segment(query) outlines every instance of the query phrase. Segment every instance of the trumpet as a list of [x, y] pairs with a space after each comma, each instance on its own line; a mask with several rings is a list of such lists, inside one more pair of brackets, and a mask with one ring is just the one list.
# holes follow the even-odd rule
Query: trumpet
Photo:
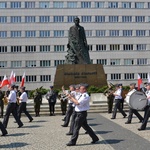
[[8, 105], [8, 101], [7, 97], [4, 97], [3, 99], [4, 105]]
[[19, 106], [20, 104], [19, 97], [17, 97], [17, 100], [16, 102]]

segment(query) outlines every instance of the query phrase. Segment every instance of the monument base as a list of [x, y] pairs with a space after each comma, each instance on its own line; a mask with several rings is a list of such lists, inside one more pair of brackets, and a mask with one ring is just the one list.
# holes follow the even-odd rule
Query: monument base
[[56, 71], [54, 82], [54, 87], [56, 88], [60, 88], [64, 85], [66, 87], [67, 87], [72, 84], [86, 83], [90, 86], [95, 85], [93, 86], [101, 87], [107, 85], [107, 83], [106, 76], [104, 72], [103, 65], [97, 64], [74, 64], [76, 65], [69, 64], [65, 64], [63, 65], [58, 65]]

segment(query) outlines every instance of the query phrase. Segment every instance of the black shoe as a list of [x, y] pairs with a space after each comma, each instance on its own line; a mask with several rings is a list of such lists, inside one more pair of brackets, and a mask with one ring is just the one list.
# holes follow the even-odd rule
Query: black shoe
[[94, 140], [90, 143], [93, 144], [94, 144], [98, 141], [100, 140], [98, 139]]
[[32, 119], [28, 122], [32, 122], [34, 120]]
[[75, 146], [77, 144], [73, 143], [68, 143], [65, 145], [70, 146]]
[[73, 133], [66, 133], [66, 135], [73, 135]]
[[143, 128], [138, 128], [139, 131], [144, 130], [146, 129]]
[[122, 118], [126, 118], [128, 116], [126, 115]]
[[63, 127], [67, 127], [67, 125], [60, 125]]
[[8, 132], [4, 133], [0, 136], [4, 136], [8, 134]]
[[124, 123], [126, 124], [131, 124], [131, 121], [127, 121], [127, 122]]
[[19, 125], [18, 128], [20, 128], [24, 125], [22, 124], [23, 125]]
[[115, 119], [113, 116], [111, 119]]
[[85, 133], [86, 134], [88, 134], [87, 130]]

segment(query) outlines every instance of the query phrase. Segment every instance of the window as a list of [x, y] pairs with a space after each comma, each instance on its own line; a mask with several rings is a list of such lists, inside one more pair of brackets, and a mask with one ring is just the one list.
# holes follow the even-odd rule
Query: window
[[8, 8], [7, 7], [7, 2], [0, 2], [0, 9]]
[[148, 2], [148, 8], [150, 8], [150, 2]]
[[99, 44], [101, 45], [96, 45], [96, 51], [106, 51], [106, 45], [104, 44]]
[[61, 65], [59, 64], [64, 64], [65, 62], [65, 60], [54, 60], [54, 66]]
[[122, 16], [122, 22], [132, 22], [132, 16]]
[[40, 78], [41, 83], [42, 82], [51, 81], [51, 75], [41, 75]]
[[150, 22], [150, 16], [148, 16], [148, 22]]
[[96, 37], [106, 36], [105, 35], [106, 31], [104, 30], [96, 30]]
[[51, 65], [51, 61], [49, 60], [40, 60], [40, 67], [50, 67]]
[[46, 1], [44, 2], [39, 2], [39, 8], [44, 8], [42, 9], [46, 8], [50, 8], [50, 2]]
[[146, 50], [146, 44], [137, 44], [136, 48], [138, 49], [136, 50]]
[[147, 75], [149, 74], [145, 73], [139, 73], [139, 74], [142, 79], [146, 79], [147, 81], [148, 76]]
[[70, 8], [77, 8], [77, 2], [67, 2], [67, 7]]
[[123, 30], [123, 36], [132, 36], [132, 30]]
[[11, 8], [18, 9], [16, 8], [21, 8], [21, 2], [11, 2]]
[[133, 44], [123, 44], [123, 50], [133, 50]]
[[22, 76], [16, 76], [16, 82], [21, 82], [22, 80]]
[[21, 31], [11, 31], [11, 37], [14, 38], [21, 37]]
[[32, 37], [36, 37], [36, 31], [25, 31], [25, 37], [30, 38]]
[[93, 50], [93, 45], [88, 45], [88, 50], [91, 51]]
[[54, 22], [64, 22], [64, 16], [54, 16], [53, 19]]
[[135, 8], [142, 9], [140, 8], [144, 8], [144, 2], [136, 2], [135, 4]]
[[129, 80], [134, 79], [134, 73], [125, 73], [124, 75], [124, 79], [125, 79]]
[[26, 8], [30, 9], [35, 8], [35, 2], [25, 2], [25, 8]]
[[12, 53], [17, 52], [21, 52], [22, 50], [22, 46], [11, 46], [11, 52], [14, 52]]
[[145, 16], [135, 16], [135, 21], [138, 22], [145, 22]]
[[54, 45], [54, 51], [56, 52], [60, 52], [65, 50], [65, 46], [63, 45]]
[[91, 2], [81, 2], [81, 8], [91, 8]]
[[36, 50], [36, 46], [25, 46], [25, 52], [35, 52]]
[[141, 59], [137, 59], [137, 65], [146, 65], [147, 63], [147, 59], [145, 58], [139, 58]]
[[70, 21], [70, 23], [74, 22], [74, 18], [78, 17], [76, 16], [68, 16], [67, 19], [69, 23]]
[[111, 59], [110, 61], [110, 65], [120, 65], [120, 59]]
[[7, 46], [0, 46], [0, 53], [7, 52]]
[[7, 31], [0, 31], [0, 38], [6, 38], [7, 36]]
[[26, 67], [36, 67], [36, 61], [34, 60], [28, 60], [30, 61], [26, 61]]
[[49, 52], [50, 50], [50, 45], [40, 45], [40, 52]]
[[11, 23], [20, 23], [21, 21], [21, 16], [11, 16]]
[[105, 16], [95, 16], [95, 22], [105, 22]]
[[109, 22], [118, 22], [118, 18], [120, 17], [116, 16], [109, 16]]
[[124, 59], [124, 65], [134, 65], [134, 59]]
[[95, 2], [95, 8], [104, 8], [104, 2]]
[[122, 8], [128, 8], [126, 9], [131, 8], [131, 2], [122, 2]]
[[145, 36], [146, 34], [146, 30], [136, 30], [136, 36]]
[[111, 80], [120, 80], [121, 78], [121, 74], [119, 73], [115, 73], [117, 74], [111, 74]]
[[91, 37], [92, 35], [92, 30], [87, 30], [85, 31], [86, 37]]
[[62, 30], [54, 30], [54, 37], [64, 37], [64, 31]]
[[7, 66], [7, 61], [0, 61], [0, 68], [6, 68]]
[[83, 22], [91, 22], [91, 18], [93, 17], [90, 16], [81, 16], [82, 23]]
[[44, 38], [45, 37], [50, 37], [50, 31], [46, 31], [48, 30], [44, 31], [40, 31], [40, 37]]
[[63, 8], [64, 7], [64, 3], [60, 1], [58, 2], [53, 2], [53, 7], [56, 8]]
[[120, 45], [118, 44], [111, 44], [110, 46], [110, 50], [120, 50]]
[[5, 16], [0, 16], [0, 23], [6, 23], [7, 21], [7, 17]]
[[22, 61], [11, 61], [11, 67], [14, 68], [18, 68], [22, 67]]
[[35, 16], [25, 16], [25, 22], [27, 23], [31, 23], [36, 21], [36, 20]]
[[118, 8], [118, 2], [108, 2], [108, 8]]
[[50, 22], [50, 16], [41, 16], [40, 15], [39, 20], [41, 23]]
[[119, 30], [110, 30], [109, 33], [110, 36], [119, 36]]
[[107, 65], [107, 59], [97, 59], [97, 64]]
[[37, 79], [35, 75], [29, 76], [26, 75], [26, 79], [25, 77], [26, 82], [36, 82]]

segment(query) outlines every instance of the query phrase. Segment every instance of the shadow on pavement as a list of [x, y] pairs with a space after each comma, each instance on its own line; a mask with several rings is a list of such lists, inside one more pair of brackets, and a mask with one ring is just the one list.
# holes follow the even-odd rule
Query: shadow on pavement
[[6, 136], [23, 136], [28, 134], [30, 133], [17, 133], [13, 134], [9, 134]]
[[43, 126], [35, 125], [31, 125], [29, 126], [24, 126], [21, 128], [34, 128], [41, 127]]
[[87, 120], [94, 120], [96, 118], [87, 118]]
[[121, 140], [115, 139], [108, 139], [104, 141], [109, 144], [116, 144], [121, 142], [125, 140], [119, 139]]
[[48, 122], [46, 120], [42, 120], [36, 121], [33, 120], [34, 124], [36, 122]]
[[96, 126], [101, 125], [103, 124], [98, 124], [90, 123], [89, 126]]
[[106, 134], [114, 131], [96, 131], [96, 134]]
[[0, 148], [6, 148], [4, 149], [9, 148], [16, 148], [23, 147], [29, 145], [27, 143], [23, 143], [15, 142], [17, 143], [12, 143], [4, 145], [0, 145]]

